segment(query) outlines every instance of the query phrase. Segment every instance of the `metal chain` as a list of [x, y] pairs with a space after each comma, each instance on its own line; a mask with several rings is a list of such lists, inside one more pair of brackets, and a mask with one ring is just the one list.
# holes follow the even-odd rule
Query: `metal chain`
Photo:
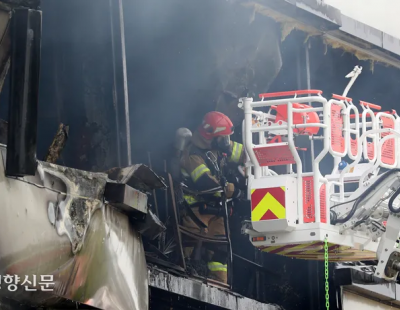
[[326, 305], [326, 309], [329, 310], [330, 305], [329, 302], [329, 264], [328, 266], [329, 261], [329, 257], [328, 252], [329, 249], [328, 244], [328, 240], [326, 236], [325, 238], [325, 247], [324, 245], [325, 252], [325, 256], [324, 254], [325, 260], [325, 291]]

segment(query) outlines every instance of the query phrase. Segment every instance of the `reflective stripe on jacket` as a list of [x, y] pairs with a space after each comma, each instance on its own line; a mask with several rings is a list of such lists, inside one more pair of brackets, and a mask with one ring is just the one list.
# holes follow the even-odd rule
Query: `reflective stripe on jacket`
[[220, 271], [227, 272], [227, 266], [228, 265], [217, 262], [209, 262], [208, 265], [208, 269], [212, 272]]
[[243, 145], [239, 143], [235, 142], [233, 142], [232, 145], [232, 153], [229, 159], [230, 162], [237, 163], [237, 164], [241, 162], [241, 158], [243, 162], [244, 153], [243, 150]]
[[192, 171], [190, 175], [192, 179], [192, 180], [195, 184], [205, 173], [210, 173], [210, 169], [204, 164], [200, 164], [199, 166]]
[[[187, 194], [184, 194], [183, 198], [189, 206], [196, 204], [196, 203], [204, 201], [205, 200], [199, 199], [195, 196]], [[221, 193], [219, 192], [218, 192], [213, 195], [213, 196], [217, 198], [221, 197]]]

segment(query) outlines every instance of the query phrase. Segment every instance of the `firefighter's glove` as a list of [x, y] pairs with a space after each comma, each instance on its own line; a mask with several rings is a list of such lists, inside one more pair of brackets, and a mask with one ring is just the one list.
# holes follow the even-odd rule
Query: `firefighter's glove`
[[245, 193], [245, 192], [241, 190], [232, 183], [228, 183], [226, 187], [225, 188], [225, 193], [228, 199], [229, 198], [241, 200], [244, 199]]
[[235, 186], [235, 188], [240, 188], [243, 192], [243, 190], [247, 190], [246, 178], [245, 178], [241, 176], [236, 175], [232, 173], [231, 173], [228, 178], [227, 177], [228, 182], [233, 183]]
[[232, 198], [235, 193], [236, 189], [233, 183], [227, 183], [225, 187], [224, 188], [225, 194], [227, 198]]

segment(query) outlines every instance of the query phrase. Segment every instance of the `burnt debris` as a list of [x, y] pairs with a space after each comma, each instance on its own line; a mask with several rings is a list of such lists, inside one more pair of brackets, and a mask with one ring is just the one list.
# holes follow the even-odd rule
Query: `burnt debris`
[[59, 158], [60, 158], [62, 150], [63, 150], [66, 144], [68, 138], [69, 126], [62, 123], [61, 123], [51, 145], [45, 158], [45, 161], [51, 163], [56, 163]]

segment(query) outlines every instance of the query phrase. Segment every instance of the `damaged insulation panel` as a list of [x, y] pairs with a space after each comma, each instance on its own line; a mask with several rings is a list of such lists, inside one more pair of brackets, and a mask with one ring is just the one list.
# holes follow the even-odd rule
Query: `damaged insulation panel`
[[42, 291], [39, 287], [35, 292], [27, 291], [22, 287], [16, 291], [0, 290], [0, 296], [35, 306], [52, 306], [58, 304], [63, 298], [90, 305], [97, 308], [123, 310], [127, 309], [140, 310], [148, 310], [148, 293], [146, 259], [140, 234], [132, 228], [128, 216], [104, 202], [104, 190], [109, 179], [106, 173], [93, 173], [60, 166], [44, 162], [37, 162], [37, 175], [20, 178], [5, 177], [6, 146], [0, 146], [0, 203], [2, 214], [0, 218], [0, 274], [18, 275], [22, 280], [26, 275], [30, 279], [35, 275], [52, 275], [54, 279], [51, 292]]
[[38, 171], [41, 182], [45, 188], [58, 192], [58, 201], [49, 201], [48, 208], [48, 213], [50, 222], [56, 229], [59, 235], [67, 235], [71, 242], [73, 254], [76, 254], [82, 247], [84, 238], [92, 213], [103, 206], [103, 195], [105, 186], [107, 182], [107, 175], [100, 173], [93, 173], [74, 169], [55, 165], [44, 162], [38, 162]]
[[[257, 13], [269, 17], [281, 25], [281, 39], [283, 42], [293, 30], [298, 30], [307, 34], [306, 41], [311, 37], [321, 37], [325, 44], [335, 49], [341, 49], [345, 52], [350, 53], [357, 57], [360, 60], [364, 60], [371, 61], [371, 65], [370, 69], [373, 70], [374, 63], [377, 62], [393, 67], [400, 68], [400, 60], [389, 53], [388, 52], [379, 50], [379, 47], [363, 40], [348, 34], [346, 32], [339, 29], [340, 25], [338, 24], [336, 28], [328, 29], [323, 29], [323, 26], [317, 27], [313, 25], [310, 25], [305, 22], [290, 16], [269, 6], [269, 1], [263, 0], [259, 0], [257, 1], [241, 1], [242, 6], [254, 10], [254, 14]], [[295, 2], [298, 6], [297, 10], [302, 10], [301, 8], [304, 1], [299, 1], [299, 3]], [[317, 19], [320, 14], [315, 14]]]
[[319, 30], [315, 28], [305, 24], [301, 23], [297, 20], [279, 12], [268, 7], [262, 4], [255, 1], [247, 1], [242, 4], [245, 7], [250, 8], [254, 10], [254, 14], [258, 13], [268, 17], [274, 20], [281, 25], [281, 41], [284, 41], [291, 32], [296, 29], [307, 33], [309, 37], [312, 36], [322, 35], [323, 33]]

